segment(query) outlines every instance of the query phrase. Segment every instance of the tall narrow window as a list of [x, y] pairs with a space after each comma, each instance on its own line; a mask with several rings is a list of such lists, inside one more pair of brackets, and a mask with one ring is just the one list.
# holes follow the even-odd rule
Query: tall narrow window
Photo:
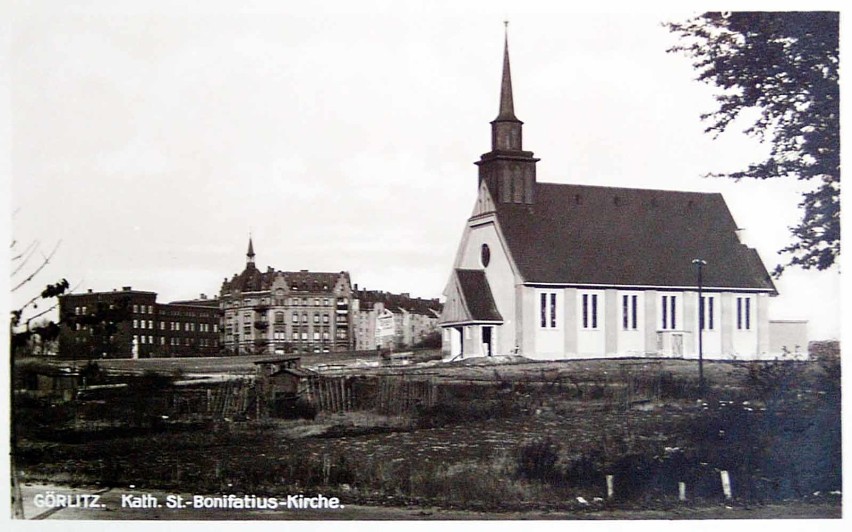
[[742, 298], [738, 297], [736, 301], [737, 301], [737, 328], [738, 330], [742, 329]]
[[622, 325], [624, 330], [636, 330], [638, 327], [638, 321], [637, 317], [638, 313], [638, 296], [626, 294], [622, 296]]
[[596, 293], [591, 295], [592, 309], [591, 315], [592, 319], [592, 328], [597, 329], [597, 297]]
[[632, 319], [631, 328], [635, 330], [638, 328], [638, 318], [637, 320], [638, 312], [638, 295], [631, 295], [632, 305], [632, 313], [631, 311]]
[[670, 308], [671, 329], [677, 329], [676, 316], [676, 296], [670, 296], [670, 302], [671, 310]]
[[550, 328], [556, 328], [556, 293], [550, 293]]
[[582, 294], [582, 329], [598, 329], [598, 294], [592, 293], [590, 294]]
[[673, 330], [677, 329], [677, 296], [673, 295], [663, 295], [660, 297], [661, 317], [661, 330]]
[[746, 330], [750, 330], [750, 298], [745, 298], [745, 328]]
[[707, 298], [707, 322], [709, 331], [714, 329], [714, 297], [711, 296]]
[[553, 329], [557, 328], [557, 292], [543, 292], [539, 294], [540, 310], [540, 327]]

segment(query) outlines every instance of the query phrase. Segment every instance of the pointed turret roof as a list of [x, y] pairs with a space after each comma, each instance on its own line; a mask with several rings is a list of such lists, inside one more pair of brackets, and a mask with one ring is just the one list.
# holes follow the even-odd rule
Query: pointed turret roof
[[504, 39], [504, 55], [499, 114], [495, 121], [519, 121], [514, 114], [512, 85], [511, 76], [509, 55], [508, 46], [508, 35], [507, 30]]
[[251, 258], [255, 258], [255, 253], [254, 253], [252, 240], [251, 236], [250, 236], [247, 254], [247, 257]]

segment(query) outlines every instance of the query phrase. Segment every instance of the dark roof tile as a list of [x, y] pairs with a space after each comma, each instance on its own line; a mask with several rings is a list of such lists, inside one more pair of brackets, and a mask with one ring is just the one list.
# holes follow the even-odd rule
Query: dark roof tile
[[535, 190], [535, 205], [497, 204], [497, 217], [515, 261], [525, 282], [606, 285], [655, 286], [695, 286], [697, 282], [693, 259], [700, 258], [708, 262], [704, 272], [704, 286], [712, 287], [774, 290], [774, 285], [756, 251], [740, 243], [736, 233], [738, 229], [721, 194], [603, 187], [582, 185], [538, 183]]
[[478, 270], [456, 269], [456, 273], [462, 297], [470, 315], [470, 319], [477, 321], [504, 321], [497, 308], [487, 279], [483, 270]]

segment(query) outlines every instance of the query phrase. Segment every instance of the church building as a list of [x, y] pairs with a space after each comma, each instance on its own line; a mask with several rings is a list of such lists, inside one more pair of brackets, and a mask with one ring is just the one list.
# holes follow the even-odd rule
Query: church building
[[446, 301], [440, 320], [445, 358], [518, 354], [533, 359], [556, 359], [637, 356], [698, 357], [699, 341], [706, 358], [754, 358], [769, 352], [768, 298], [778, 293], [756, 250], [740, 242], [738, 228], [721, 194], [546, 183], [538, 182], [534, 153], [523, 150], [522, 123], [514, 114], [508, 44], [506, 40], [498, 117], [492, 122], [491, 149], [478, 160], [478, 191], [473, 211], [464, 230], [445, 292]]

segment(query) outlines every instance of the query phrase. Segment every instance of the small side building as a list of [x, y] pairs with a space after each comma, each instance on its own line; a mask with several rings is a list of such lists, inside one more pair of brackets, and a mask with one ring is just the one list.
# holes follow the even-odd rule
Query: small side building
[[309, 379], [317, 375], [316, 372], [301, 367], [301, 359], [297, 357], [281, 357], [255, 361], [256, 373], [256, 387], [258, 399], [258, 417], [267, 417], [276, 412], [286, 412], [294, 409], [298, 401], [308, 402], [311, 400]]

